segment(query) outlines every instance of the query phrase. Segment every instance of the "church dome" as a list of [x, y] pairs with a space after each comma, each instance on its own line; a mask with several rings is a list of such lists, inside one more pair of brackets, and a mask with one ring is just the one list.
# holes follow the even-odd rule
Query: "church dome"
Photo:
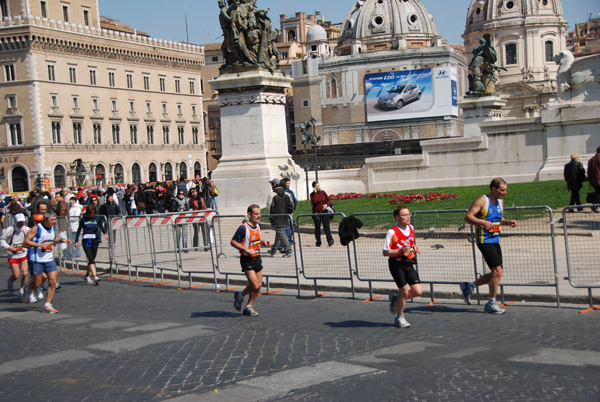
[[562, 6], [560, 0], [472, 0], [467, 15], [465, 34], [475, 31], [479, 31], [491, 28], [488, 24], [496, 24], [520, 26], [526, 21], [529, 24], [541, 23], [545, 25], [549, 23], [565, 23]]
[[307, 42], [322, 41], [327, 41], [328, 38], [325, 29], [321, 26], [317, 24], [313, 26], [308, 30], [307, 35]]
[[440, 41], [432, 16], [418, 0], [358, 0], [346, 16], [337, 48], [342, 49], [341, 54], [349, 54], [348, 49], [359, 44], [360, 51], [371, 51], [410, 48], [429, 47], [439, 45]]

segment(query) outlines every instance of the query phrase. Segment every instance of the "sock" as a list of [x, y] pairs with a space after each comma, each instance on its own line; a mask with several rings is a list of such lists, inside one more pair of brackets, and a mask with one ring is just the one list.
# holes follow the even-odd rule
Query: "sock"
[[488, 303], [492, 304], [495, 303], [496, 303], [496, 299], [491, 297], [488, 299]]

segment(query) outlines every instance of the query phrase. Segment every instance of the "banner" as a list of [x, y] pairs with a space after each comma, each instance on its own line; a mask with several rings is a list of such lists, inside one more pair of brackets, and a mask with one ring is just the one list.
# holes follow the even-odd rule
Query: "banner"
[[429, 69], [394, 71], [365, 75], [366, 105], [367, 121], [372, 122], [446, 116], [458, 116], [457, 72], [455, 68], [447, 66]]

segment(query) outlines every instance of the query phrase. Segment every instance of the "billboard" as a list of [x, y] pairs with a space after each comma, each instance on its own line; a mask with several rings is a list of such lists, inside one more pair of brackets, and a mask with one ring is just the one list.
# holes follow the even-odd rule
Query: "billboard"
[[455, 68], [449, 66], [433, 68], [385, 72], [365, 75], [366, 107], [367, 121], [372, 122], [446, 116], [458, 116], [457, 72]]

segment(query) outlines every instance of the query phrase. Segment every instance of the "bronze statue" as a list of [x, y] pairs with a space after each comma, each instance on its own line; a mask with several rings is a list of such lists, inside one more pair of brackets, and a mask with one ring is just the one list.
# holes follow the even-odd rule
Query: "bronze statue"
[[497, 58], [497, 53], [492, 44], [491, 34], [486, 33], [483, 38], [479, 40], [480, 45], [469, 52], [473, 57], [469, 65], [470, 74], [469, 75], [469, 90], [468, 95], [472, 95], [477, 96], [495, 94], [495, 71], [502, 70], [506, 71], [506, 69], [496, 66]]
[[275, 43], [279, 34], [272, 28], [271, 21], [267, 14], [269, 10], [256, 10], [256, 0], [221, 0], [217, 1], [221, 10], [219, 19], [223, 33], [224, 40], [221, 48], [225, 59], [225, 63], [221, 70], [254, 66], [263, 67], [271, 71], [275, 71], [280, 60], [280, 56]]

